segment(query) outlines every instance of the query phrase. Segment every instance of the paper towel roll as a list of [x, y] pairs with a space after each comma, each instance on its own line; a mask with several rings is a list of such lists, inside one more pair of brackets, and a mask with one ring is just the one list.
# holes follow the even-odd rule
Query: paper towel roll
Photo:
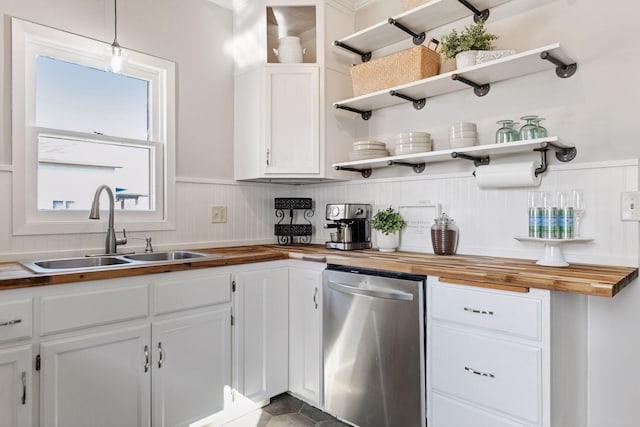
[[476, 183], [481, 188], [498, 188], [521, 187], [527, 187], [538, 186], [541, 181], [541, 175], [536, 177], [535, 171], [538, 166], [534, 160], [530, 162], [522, 162], [498, 165], [494, 165], [478, 166], [475, 171]]

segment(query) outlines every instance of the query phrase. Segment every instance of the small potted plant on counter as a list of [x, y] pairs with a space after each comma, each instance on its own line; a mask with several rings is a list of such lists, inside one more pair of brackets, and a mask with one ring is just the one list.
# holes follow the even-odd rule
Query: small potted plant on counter
[[494, 48], [493, 41], [497, 39], [497, 36], [490, 33], [486, 29], [484, 21], [480, 20], [476, 23], [465, 27], [463, 32], [459, 33], [454, 29], [447, 35], [442, 36], [440, 47], [441, 54], [447, 59], [456, 59], [456, 67], [459, 69], [475, 65], [478, 51], [487, 51]]
[[401, 215], [391, 207], [383, 210], [379, 210], [372, 218], [372, 228], [377, 231], [377, 244], [379, 251], [386, 252], [395, 252], [399, 246], [399, 231], [405, 226], [405, 222]]

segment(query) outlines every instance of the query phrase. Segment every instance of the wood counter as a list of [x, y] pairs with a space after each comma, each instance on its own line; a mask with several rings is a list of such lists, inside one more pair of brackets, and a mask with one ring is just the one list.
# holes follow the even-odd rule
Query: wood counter
[[446, 256], [408, 252], [382, 253], [376, 250], [353, 251], [345, 252], [326, 249], [320, 245], [297, 245], [293, 246], [258, 245], [228, 248], [194, 249], [199, 252], [217, 254], [220, 258], [209, 258], [193, 259], [186, 262], [158, 263], [132, 267], [122, 267], [93, 271], [71, 272], [51, 274], [36, 274], [16, 263], [0, 263], [0, 290], [59, 284], [151, 274], [279, 260], [296, 259], [348, 266], [441, 277], [453, 281], [527, 288], [535, 288], [597, 296], [612, 297], [638, 277], [638, 268], [579, 264], [563, 268], [539, 266], [532, 260], [464, 255]]

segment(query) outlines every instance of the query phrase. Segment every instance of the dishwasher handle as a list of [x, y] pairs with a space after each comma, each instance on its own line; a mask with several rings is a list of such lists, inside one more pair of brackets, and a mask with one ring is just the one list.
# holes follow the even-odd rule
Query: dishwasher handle
[[348, 294], [355, 294], [385, 299], [405, 301], [413, 301], [414, 297], [411, 293], [393, 291], [375, 290], [365, 289], [333, 281], [329, 281], [327, 286], [337, 291]]

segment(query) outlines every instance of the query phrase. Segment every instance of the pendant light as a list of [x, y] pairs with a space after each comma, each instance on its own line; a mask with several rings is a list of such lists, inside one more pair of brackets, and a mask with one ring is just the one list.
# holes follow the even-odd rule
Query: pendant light
[[114, 0], [114, 39], [109, 49], [108, 70], [115, 73], [121, 73], [124, 67], [125, 56], [120, 45], [117, 40], [117, 0]]

